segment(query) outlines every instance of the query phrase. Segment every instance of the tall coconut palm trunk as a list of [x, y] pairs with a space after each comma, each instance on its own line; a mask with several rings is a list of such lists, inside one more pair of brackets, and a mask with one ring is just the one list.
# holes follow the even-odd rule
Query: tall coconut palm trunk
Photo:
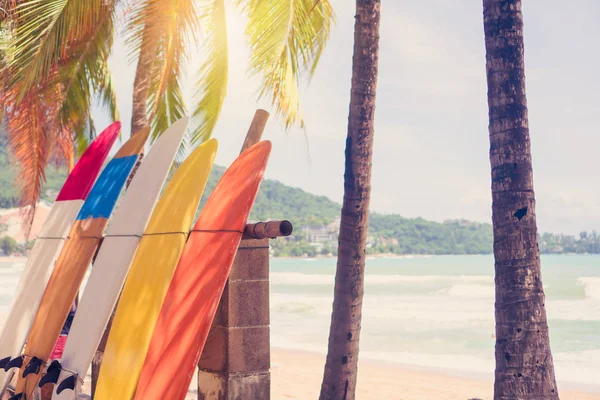
[[531, 151], [526, 98], [524, 64], [523, 19], [520, 0], [483, 0], [489, 115], [490, 159], [492, 175], [492, 200], [494, 243], [496, 300], [495, 306], [496, 334], [495, 357], [496, 361], [494, 399], [559, 399], [558, 395], [550, 346], [541, 273], [536, 220]]
[[[156, 52], [151, 50], [158, 47], [157, 38], [151, 35], [151, 30], [147, 25], [143, 30], [136, 73], [134, 80], [131, 127], [131, 135], [135, 134], [148, 125], [147, 107], [150, 90], [154, 61], [155, 63]], [[133, 169], [126, 183], [126, 187], [128, 188], [143, 160], [144, 154], [142, 151], [139, 156]]]
[[320, 399], [354, 399], [356, 385], [363, 292], [369, 205], [370, 199], [371, 166], [374, 131], [374, 120], [376, 87], [378, 72], [380, 0], [356, 0], [356, 9], [352, 85], [345, 156], [344, 195], [339, 236], [338, 259], [335, 281], [334, 298], [327, 357], [321, 391]]
[[146, 26], [143, 30], [138, 61], [135, 78], [134, 77], [133, 97], [131, 127], [131, 134], [135, 134], [142, 129], [147, 126], [148, 122], [147, 107], [152, 77], [154, 60], [155, 62], [156, 52], [150, 49], [158, 47], [157, 39], [150, 34], [151, 29]]

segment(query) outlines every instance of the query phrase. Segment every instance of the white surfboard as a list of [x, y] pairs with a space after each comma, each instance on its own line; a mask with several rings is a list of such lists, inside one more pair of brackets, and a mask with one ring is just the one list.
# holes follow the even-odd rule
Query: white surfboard
[[[81, 390], [81, 383], [87, 372], [111, 315], [143, 234], [186, 130], [189, 118], [183, 117], [175, 123], [159, 137], [139, 168], [113, 217], [95, 261], [72, 323], [60, 363], [61, 369], [52, 399], [76, 399]], [[62, 382], [73, 375], [82, 379], [70, 378], [74, 385], [74, 390], [63, 390], [59, 395], [57, 392]], [[49, 367], [48, 374], [52, 373]]]
[[[12, 302], [7, 318], [0, 334], [0, 353], [3, 357], [12, 358], [20, 355], [47, 283], [50, 277], [56, 260], [64, 244], [68, 234], [84, 202], [92, 187], [113, 144], [119, 133], [121, 124], [117, 122], [111, 125], [98, 136], [81, 157], [65, 182], [32, 248]], [[0, 364], [0, 395], [4, 392], [16, 369], [6, 371]], [[2, 365], [8, 360], [3, 359]]]

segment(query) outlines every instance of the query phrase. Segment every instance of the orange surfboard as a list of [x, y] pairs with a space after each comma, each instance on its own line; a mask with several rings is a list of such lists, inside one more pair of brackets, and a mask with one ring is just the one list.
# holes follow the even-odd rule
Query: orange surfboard
[[25, 346], [15, 392], [17, 397], [23, 393], [26, 400], [31, 398], [44, 369], [44, 365], [50, 355], [77, 294], [86, 272], [96, 251], [122, 188], [142, 151], [149, 135], [149, 129], [145, 128], [128, 140], [105, 167], [84, 204], [69, 234], [69, 238], [59, 255], [39, 306]]
[[244, 151], [227, 170], [218, 183], [206, 203], [188, 239], [164, 300], [138, 383], [135, 400], [145, 400], [184, 399], [205, 343], [246, 223], [262, 180], [271, 149], [270, 141], [262, 141]]

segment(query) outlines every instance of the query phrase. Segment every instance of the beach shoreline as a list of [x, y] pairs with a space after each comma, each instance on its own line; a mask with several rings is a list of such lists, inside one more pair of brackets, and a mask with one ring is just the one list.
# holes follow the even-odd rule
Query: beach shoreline
[[[436, 255], [422, 254], [405, 254], [383, 253], [379, 253], [377, 254], [368, 254], [367, 259], [385, 258], [388, 259], [405, 259], [424, 258], [428, 258], [435, 257]], [[282, 260], [308, 260], [331, 259], [337, 259], [337, 256], [320, 255], [308, 257], [300, 256], [275, 256], [271, 255], [270, 257], [273, 259]], [[446, 256], [444, 255], [437, 255], [438, 256]]]

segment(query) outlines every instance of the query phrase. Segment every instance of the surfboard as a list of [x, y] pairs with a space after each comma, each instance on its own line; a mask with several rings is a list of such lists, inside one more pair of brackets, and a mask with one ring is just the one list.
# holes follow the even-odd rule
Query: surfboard
[[[185, 134], [189, 118], [185, 117], [177, 121], [159, 137], [137, 171], [113, 216], [100, 249], [97, 255], [70, 329], [60, 362], [53, 362], [38, 385], [61, 382], [55, 388], [54, 399], [75, 399], [81, 388], [77, 377], [85, 377], [118, 298], [121, 289], [151, 214], [155, 206], [171, 166]], [[60, 388], [61, 394], [55, 393]]]
[[121, 293], [104, 352], [94, 396], [94, 400], [112, 400], [125, 399], [129, 400], [133, 397], [137, 380], [145, 355], [170, 279], [179, 259], [185, 243], [211, 169], [217, 148], [217, 140], [211, 139], [195, 149], [174, 174], [157, 205], [143, 236]]
[[96, 251], [120, 193], [143, 149], [149, 134], [149, 128], [145, 128], [129, 139], [119, 150], [103, 170], [83, 205], [69, 234], [69, 239], [65, 244], [58, 258], [43, 295], [26, 342], [23, 355], [17, 359], [21, 362], [15, 393], [16, 398], [23, 392], [25, 399], [31, 399], [47, 360], [64, 324], [87, 270]]
[[245, 150], [224, 174], [208, 199], [190, 235], [171, 281], [151, 339], [137, 387], [134, 400], [176, 400], [185, 398], [205, 343], [246, 223], [263, 177], [271, 149], [270, 141], [262, 141]]
[[12, 301], [11, 306], [0, 335], [0, 394], [4, 392], [15, 370], [4, 370], [9, 360], [20, 355], [37, 309], [59, 253], [76, 218], [95, 181], [110, 150], [119, 133], [121, 126], [120, 122], [115, 122], [106, 128], [90, 145], [80, 158], [65, 182], [54, 203], [44, 224], [41, 228], [27, 261], [24, 270]]

